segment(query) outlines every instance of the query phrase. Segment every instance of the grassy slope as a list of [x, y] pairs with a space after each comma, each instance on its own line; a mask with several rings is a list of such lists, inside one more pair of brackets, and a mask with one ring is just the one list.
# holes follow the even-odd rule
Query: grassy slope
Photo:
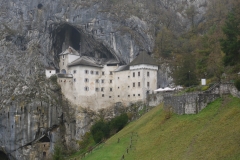
[[[123, 154], [125, 155], [125, 159], [147, 160], [154, 159], [158, 160], [161, 159], [212, 159], [240, 159], [240, 99], [229, 97], [223, 99], [219, 99], [212, 103], [197, 115], [173, 115], [170, 119], [165, 120], [165, 113], [162, 109], [162, 106], [158, 106], [143, 116], [138, 120], [131, 123], [116, 135], [109, 139], [106, 143], [95, 150], [84, 159], [89, 160], [115, 160], [120, 159]], [[133, 139], [134, 139], [133, 143], [134, 149], [131, 149], [127, 155], [126, 152], [126, 148], [129, 147], [130, 143], [131, 132], [138, 132], [138, 137], [134, 134]], [[116, 143], [118, 138], [120, 138], [120, 143]], [[135, 139], [139, 139], [136, 142]]]

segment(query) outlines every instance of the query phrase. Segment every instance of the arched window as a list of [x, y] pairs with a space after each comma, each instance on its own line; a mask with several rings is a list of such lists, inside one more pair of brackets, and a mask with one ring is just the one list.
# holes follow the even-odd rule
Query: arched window
[[62, 69], [61, 72], [62, 74], [66, 74], [66, 70], [64, 69]]

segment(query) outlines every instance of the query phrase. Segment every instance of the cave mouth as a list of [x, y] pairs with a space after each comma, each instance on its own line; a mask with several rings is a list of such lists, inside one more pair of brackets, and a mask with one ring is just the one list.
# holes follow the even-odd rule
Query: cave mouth
[[9, 160], [8, 156], [2, 151], [0, 151], [0, 159], [3, 160]]
[[113, 59], [117, 59], [119, 58], [115, 55], [117, 54], [112, 53], [110, 49], [109, 49], [100, 42], [95, 39], [92, 35], [86, 33], [81, 29], [66, 23], [58, 25], [57, 25], [55, 29], [52, 30], [52, 38], [53, 42], [52, 42], [54, 53], [56, 58], [59, 59], [58, 55], [64, 51], [70, 46], [74, 48], [81, 56], [88, 56], [98, 58]]
[[65, 50], [70, 46], [74, 48], [75, 50], [79, 52], [80, 50], [80, 43], [81, 35], [77, 29], [72, 26], [67, 24], [62, 24], [64, 25], [60, 25], [54, 32], [54, 36], [53, 45], [55, 52], [55, 54], [59, 54]]
[[40, 142], [50, 142], [50, 139], [46, 136], [42, 137], [39, 141]]

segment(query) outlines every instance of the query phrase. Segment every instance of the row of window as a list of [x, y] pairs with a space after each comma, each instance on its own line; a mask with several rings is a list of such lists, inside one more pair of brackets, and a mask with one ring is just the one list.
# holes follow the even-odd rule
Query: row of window
[[[102, 91], [100, 92], [104, 92], [104, 87], [98, 88], [97, 86], [95, 89], [96, 92]], [[85, 91], [89, 91], [89, 87], [85, 86], [87, 87], [84, 87], [84, 89]], [[111, 93], [113, 90], [113, 88], [108, 89], [110, 90]]]
[[[103, 95], [102, 93], [102, 97], [105, 97], [104, 93]], [[135, 94], [133, 94], [133, 97], [135, 97]], [[109, 98], [112, 98], [112, 96], [109, 96]], [[140, 94], [137, 95], [140, 97]], [[120, 97], [120, 95], [117, 96]], [[130, 95], [127, 96], [130, 97]]]
[[[147, 72], [147, 76], [149, 77], [150, 76], [150, 72]], [[133, 72], [133, 77], [135, 77], [135, 72]], [[138, 76], [140, 76], [140, 72], [138, 72]], [[129, 75], [128, 78], [130, 78]]]

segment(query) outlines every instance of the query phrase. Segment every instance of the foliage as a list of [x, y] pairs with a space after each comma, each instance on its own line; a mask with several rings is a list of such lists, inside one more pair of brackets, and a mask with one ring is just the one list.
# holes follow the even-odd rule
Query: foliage
[[239, 39], [240, 33], [240, 18], [237, 17], [236, 13], [238, 12], [234, 11], [240, 8], [236, 8], [229, 12], [227, 19], [225, 22], [225, 24], [222, 29], [225, 35], [225, 38], [220, 40], [221, 44], [221, 48], [224, 53], [225, 53], [224, 62], [225, 66], [230, 65], [230, 66], [234, 65], [239, 62], [240, 58], [240, 37]]
[[116, 117], [111, 120], [110, 125], [110, 130], [113, 132], [117, 132], [121, 130], [127, 123], [128, 121], [128, 117], [127, 113], [125, 113], [121, 114], [122, 115]]
[[198, 84], [198, 81], [196, 76], [195, 69], [194, 57], [192, 55], [188, 55], [186, 53], [182, 59], [182, 64], [181, 62], [180, 66], [177, 66], [175, 71], [174, 72], [173, 76], [175, 81], [175, 84], [180, 85], [182, 85], [187, 87]]
[[63, 147], [59, 144], [61, 143], [57, 143], [54, 145], [54, 149], [53, 158], [52, 156], [53, 160], [63, 160], [64, 158], [63, 151]]
[[234, 84], [235, 86], [238, 90], [239, 92], [240, 90], [240, 79], [236, 79], [238, 80], [235, 80]]
[[53, 83], [57, 83], [57, 75], [52, 75], [50, 78], [50, 79]]
[[103, 140], [109, 138], [110, 134], [114, 134], [119, 131], [126, 125], [128, 121], [128, 117], [127, 113], [124, 113], [112, 119], [110, 120], [112, 121], [107, 122], [102, 119], [98, 121], [92, 126], [90, 130], [92, 135], [95, 142], [98, 143]]

